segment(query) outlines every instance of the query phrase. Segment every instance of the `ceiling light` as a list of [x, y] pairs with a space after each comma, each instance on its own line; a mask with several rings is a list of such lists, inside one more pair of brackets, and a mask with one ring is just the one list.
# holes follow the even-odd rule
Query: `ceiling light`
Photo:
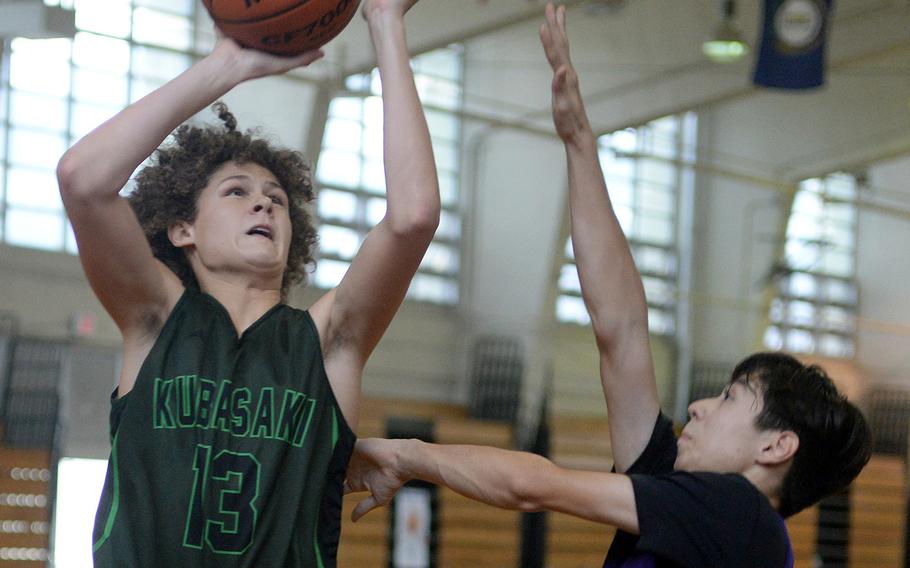
[[716, 27], [711, 38], [703, 43], [702, 50], [705, 56], [717, 63], [732, 63], [740, 60], [749, 53], [749, 46], [744, 40], [734, 20], [735, 12], [735, 0], [723, 0], [723, 19]]

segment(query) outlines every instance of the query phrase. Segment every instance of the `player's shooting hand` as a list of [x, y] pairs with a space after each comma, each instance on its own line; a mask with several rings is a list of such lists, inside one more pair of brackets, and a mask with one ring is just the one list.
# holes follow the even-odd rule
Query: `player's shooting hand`
[[344, 490], [345, 494], [356, 492], [369, 491], [370, 495], [356, 505], [351, 517], [354, 523], [371, 510], [388, 504], [403, 484], [409, 480], [398, 472], [396, 449], [405, 441], [380, 439], [358, 439], [348, 467]]
[[311, 64], [324, 56], [324, 52], [320, 49], [312, 50], [296, 56], [281, 56], [250, 48], [243, 47], [231, 38], [227, 36], [215, 25], [216, 43], [212, 54], [219, 54], [225, 58], [226, 71], [234, 74], [237, 83], [256, 78], [284, 73], [295, 68], [307, 66]]
[[580, 92], [578, 75], [571, 61], [569, 45], [566, 29], [566, 15], [565, 6], [554, 7], [552, 3], [547, 3], [545, 10], [545, 21], [540, 27], [540, 37], [548, 61], [554, 72], [552, 84], [552, 100], [554, 124], [559, 135], [565, 141], [571, 141], [583, 129], [588, 127], [588, 125]]

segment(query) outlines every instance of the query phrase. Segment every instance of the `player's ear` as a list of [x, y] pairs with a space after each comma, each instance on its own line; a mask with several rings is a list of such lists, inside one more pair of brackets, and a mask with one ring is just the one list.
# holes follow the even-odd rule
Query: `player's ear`
[[185, 221], [178, 221], [168, 227], [168, 237], [173, 246], [181, 248], [194, 244], [194, 228], [192, 224]]
[[782, 464], [788, 460], [792, 459], [799, 447], [799, 437], [795, 432], [788, 430], [778, 431], [774, 430], [768, 432], [763, 444], [758, 461], [763, 465], [772, 466]]

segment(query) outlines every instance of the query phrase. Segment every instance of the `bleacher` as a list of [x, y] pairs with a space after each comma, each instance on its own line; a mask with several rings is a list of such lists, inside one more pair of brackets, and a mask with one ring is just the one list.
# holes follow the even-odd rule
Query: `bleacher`
[[[439, 567], [499, 568], [517, 566], [520, 546], [519, 513], [494, 508], [472, 501], [446, 489], [439, 491]], [[358, 434], [360, 438], [386, 436], [386, 421], [393, 417], [406, 417], [433, 420], [436, 442], [448, 444], [472, 444], [511, 448], [512, 428], [502, 423], [470, 419], [464, 407], [449, 404], [377, 399], [363, 401]], [[384, 568], [388, 567], [389, 512], [387, 507], [372, 511], [357, 523], [350, 522], [350, 514], [356, 504], [364, 495], [348, 495], [344, 501], [341, 545], [339, 549], [338, 563], [339, 567]]]
[[49, 544], [50, 500], [50, 451], [15, 448], [0, 443], [0, 568], [38, 568], [46, 565]]
[[[57, 415], [57, 389], [61, 359], [59, 346], [46, 342], [21, 340], [13, 343], [9, 335], [0, 332], [0, 433], [0, 568], [37, 568], [47, 565], [49, 553], [51, 512], [53, 508], [52, 473], [54, 469], [52, 451]], [[17, 357], [9, 358], [13, 350]]]
[[[609, 472], [613, 466], [608, 424], [605, 418], [554, 416], [551, 420], [551, 459], [559, 465], [567, 468], [595, 470]], [[547, 554], [546, 566], [556, 568], [600, 567], [615, 532], [611, 527], [559, 513], [550, 513], [548, 517]]]
[[815, 568], [816, 564], [815, 560], [818, 519], [818, 506], [813, 506], [787, 519], [786, 523], [794, 554], [794, 568]]
[[907, 500], [907, 475], [904, 460], [893, 456], [875, 455], [854, 483], [851, 494], [850, 528], [848, 549], [850, 568], [867, 568], [896, 567], [904, 565], [905, 552]]

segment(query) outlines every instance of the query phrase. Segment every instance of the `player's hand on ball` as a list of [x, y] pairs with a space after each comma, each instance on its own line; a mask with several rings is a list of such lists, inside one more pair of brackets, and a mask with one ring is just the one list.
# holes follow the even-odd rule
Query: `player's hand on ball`
[[296, 56], [283, 56], [273, 55], [266, 52], [241, 46], [233, 39], [225, 35], [219, 28], [215, 26], [217, 40], [213, 52], [219, 51], [225, 55], [230, 63], [230, 71], [238, 73], [238, 82], [266, 76], [284, 73], [295, 68], [308, 66], [324, 56], [324, 52], [320, 49], [308, 51]]

